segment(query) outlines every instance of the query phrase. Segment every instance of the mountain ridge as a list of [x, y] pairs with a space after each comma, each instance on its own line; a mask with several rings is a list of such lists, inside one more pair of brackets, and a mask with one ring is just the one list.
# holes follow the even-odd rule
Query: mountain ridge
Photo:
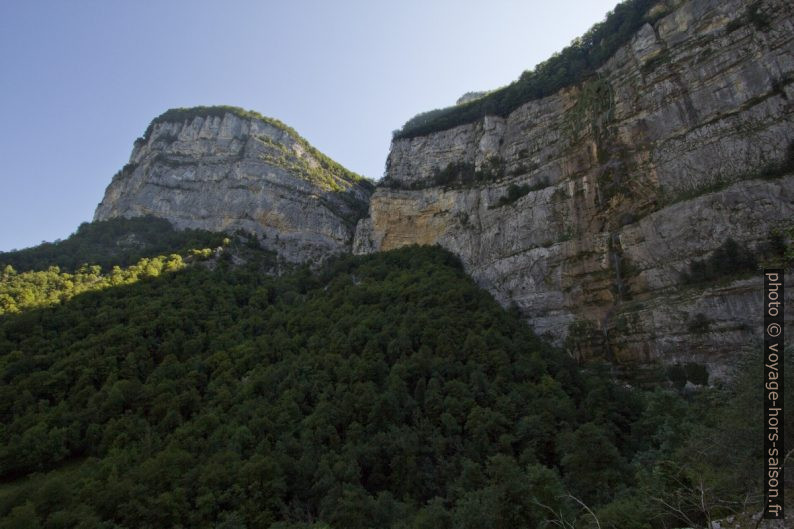
[[[303, 529], [512, 529], [520, 527], [659, 529], [674, 527], [779, 527], [753, 514], [764, 507], [760, 360], [761, 268], [794, 265], [794, 6], [780, 0], [675, 0], [659, 20], [641, 26], [593, 75], [506, 113], [392, 142], [386, 177], [376, 188], [322, 157], [282, 123], [236, 107], [174, 108], [154, 118], [97, 208], [97, 219], [64, 240], [0, 256], [0, 529], [176, 527]], [[794, 437], [779, 443], [790, 488]], [[780, 374], [779, 389], [794, 388], [794, 369]], [[782, 414], [779, 428], [794, 432], [794, 414]], [[794, 362], [791, 346], [779, 358]]]
[[347, 251], [351, 245], [355, 223], [365, 212], [372, 185], [368, 180], [346, 169], [318, 151], [292, 129], [277, 120], [235, 107], [196, 107], [187, 109], [172, 109], [153, 119], [143, 136], [135, 141], [129, 163], [114, 176], [95, 212], [94, 220], [151, 215], [169, 220], [177, 227], [229, 232], [242, 229], [257, 235], [265, 246], [292, 262], [320, 260], [331, 254]]
[[[696, 268], [735, 243], [732, 255], [755, 254], [755, 268], [786, 263], [794, 238], [794, 89], [794, 39], [792, 6], [780, 0], [674, 1], [647, 4], [651, 19], [625, 15], [635, 30], [606, 46], [613, 51], [592, 72], [548, 96], [523, 103], [506, 115], [492, 114], [443, 130], [393, 139], [384, 177], [373, 190], [369, 183], [323, 171], [315, 182], [300, 155], [307, 150], [280, 122], [232, 106], [172, 109], [155, 118], [135, 146], [128, 166], [113, 180], [95, 218], [151, 214], [170, 219], [176, 226], [226, 231], [240, 228], [257, 234], [263, 244], [292, 262], [318, 261], [333, 253], [368, 253], [413, 244], [438, 244], [460, 256], [468, 272], [505, 306], [516, 304], [526, 320], [582, 361], [603, 360], [634, 367], [698, 363], [714, 380], [728, 375], [736, 350], [749, 350], [758, 338], [760, 307], [759, 275], [741, 262], [728, 262], [721, 275], [701, 276]], [[589, 33], [591, 39], [615, 24], [613, 15]], [[270, 130], [270, 135], [239, 133], [253, 123]], [[577, 39], [585, 50], [602, 45]]]

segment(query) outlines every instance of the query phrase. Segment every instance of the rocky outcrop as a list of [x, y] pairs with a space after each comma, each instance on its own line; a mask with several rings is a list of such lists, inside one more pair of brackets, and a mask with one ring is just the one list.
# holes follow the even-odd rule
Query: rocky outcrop
[[241, 229], [258, 235], [264, 246], [277, 252], [288, 261], [299, 262], [320, 259], [330, 254], [350, 251], [356, 221], [365, 213], [372, 186], [365, 180], [346, 170], [320, 153], [294, 132], [280, 122], [235, 108], [208, 107], [204, 108], [172, 110], [155, 119], [143, 137], [136, 141], [129, 164], [114, 177], [95, 213], [94, 220], [151, 215], [167, 219], [178, 228], [194, 228], [230, 232]]
[[692, 263], [708, 259], [731, 238], [756, 256], [758, 267], [774, 262], [794, 221], [794, 12], [788, 1], [696, 0], [659, 3], [668, 14], [645, 26], [587, 81], [524, 105], [503, 118], [495, 116], [424, 136], [393, 141], [385, 178], [372, 197], [369, 217], [359, 222], [353, 251], [363, 253], [413, 244], [439, 244], [458, 254], [474, 278], [506, 305], [515, 304], [539, 333], [547, 333], [583, 359], [603, 358], [625, 364], [690, 364], [706, 367], [713, 379], [722, 377], [738, 350], [758, 347], [761, 337], [761, 274], [748, 271], [686, 282]]

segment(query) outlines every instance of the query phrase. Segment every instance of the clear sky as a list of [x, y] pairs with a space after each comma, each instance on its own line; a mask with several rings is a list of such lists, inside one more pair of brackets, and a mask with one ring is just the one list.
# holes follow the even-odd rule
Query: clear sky
[[96, 0], [72, 1], [6, 0], [0, 4], [0, 252], [69, 236], [82, 221], [89, 221], [113, 174], [127, 162], [134, 139], [142, 134], [151, 119], [168, 108], [220, 104], [239, 106], [285, 121], [324, 153], [356, 172], [375, 179], [381, 178], [392, 132], [418, 112], [451, 105], [466, 91], [490, 89], [507, 84], [603, 19], [617, 0], [489, 0], [404, 0], [389, 3], [372, 0], [307, 1]]

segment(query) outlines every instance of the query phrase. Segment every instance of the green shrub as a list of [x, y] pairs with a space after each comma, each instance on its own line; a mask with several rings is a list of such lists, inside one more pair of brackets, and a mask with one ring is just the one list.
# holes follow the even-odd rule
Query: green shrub
[[685, 368], [686, 379], [694, 384], [703, 386], [708, 384], [709, 376], [707, 368], [702, 364], [693, 362], [685, 363], [684, 370]]
[[702, 313], [697, 313], [693, 318], [688, 321], [687, 326], [690, 333], [699, 334], [703, 334], [709, 331], [712, 322], [707, 316]]
[[529, 185], [525, 184], [520, 185], [510, 184], [507, 189], [506, 194], [500, 198], [495, 207], [502, 207], [513, 203], [522, 197], [528, 194], [532, 189]]
[[504, 176], [504, 164], [500, 157], [490, 157], [483, 162], [479, 168], [475, 168], [475, 164], [468, 162], [452, 162], [448, 164], [442, 169], [434, 169], [430, 182], [433, 185], [442, 187], [459, 186], [472, 186], [477, 184], [491, 182], [499, 179]]
[[761, 10], [761, 1], [759, 0], [748, 6], [747, 11], [748, 20], [757, 30], [762, 31], [768, 29], [771, 21], [769, 15], [765, 13]]
[[711, 282], [718, 280], [756, 271], [758, 265], [755, 255], [743, 245], [738, 244], [733, 238], [729, 238], [707, 258], [702, 260], [694, 260], [690, 263], [689, 271], [682, 274], [683, 282], [693, 284]]

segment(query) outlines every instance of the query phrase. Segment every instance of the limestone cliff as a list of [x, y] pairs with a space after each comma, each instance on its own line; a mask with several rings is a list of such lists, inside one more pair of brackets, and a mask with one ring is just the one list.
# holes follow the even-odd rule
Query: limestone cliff
[[712, 377], [721, 377], [737, 350], [757, 347], [761, 338], [761, 273], [749, 272], [700, 281], [685, 281], [688, 273], [733, 240], [757, 257], [756, 267], [763, 266], [772, 246], [790, 243], [782, 233], [794, 225], [794, 11], [787, 0], [693, 0], [663, 2], [656, 6], [667, 14], [644, 26], [589, 79], [544, 98], [526, 103], [505, 117], [491, 116], [446, 130], [393, 141], [385, 178], [372, 197], [369, 217], [359, 222], [353, 251], [363, 253], [413, 244], [439, 244], [458, 254], [474, 278], [505, 304], [516, 304], [536, 330], [565, 343], [571, 353], [586, 358], [605, 358], [620, 363], [693, 363], [706, 366]]
[[178, 228], [198, 228], [214, 231], [233, 231], [240, 229], [257, 234], [265, 246], [276, 251], [287, 260], [297, 262], [319, 259], [330, 254], [349, 251], [356, 222], [365, 211], [372, 188], [369, 182], [343, 168], [320, 153], [288, 127], [277, 121], [232, 107], [200, 107], [191, 109], [175, 109], [155, 118], [143, 137], [136, 141], [129, 162], [113, 179], [95, 213], [94, 220], [151, 215], [167, 219]]

